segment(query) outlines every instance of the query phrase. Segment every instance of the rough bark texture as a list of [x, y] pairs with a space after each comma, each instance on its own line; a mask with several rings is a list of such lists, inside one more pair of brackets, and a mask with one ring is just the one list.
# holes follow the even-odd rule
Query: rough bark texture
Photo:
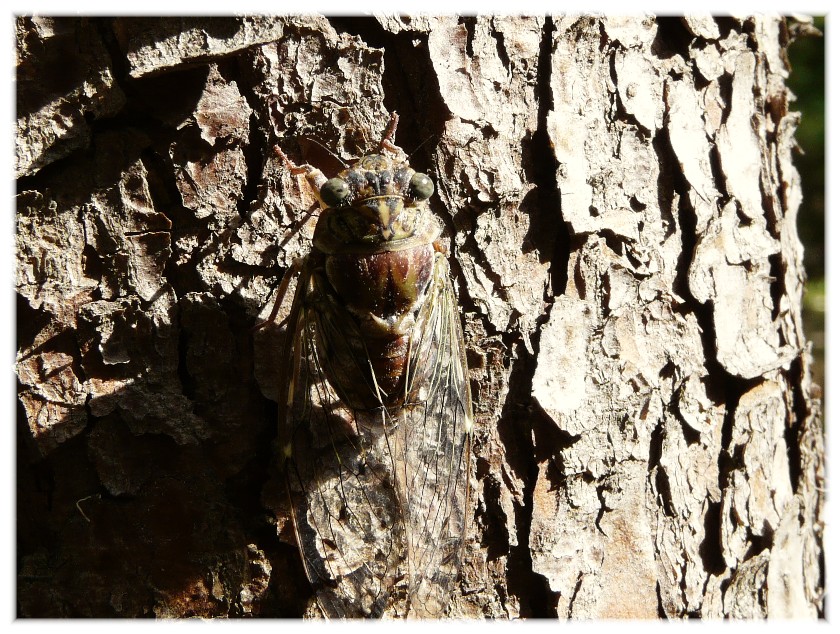
[[368, 150], [395, 109], [402, 117], [396, 140], [438, 184], [433, 206], [445, 223], [465, 327], [477, 419], [472, 455], [474, 496], [462, 582], [450, 606], [453, 617], [818, 617], [823, 611], [823, 432], [800, 315], [804, 271], [795, 220], [802, 192], [791, 159], [798, 115], [788, 110], [785, 22], [779, 18], [449, 17], [312, 18], [17, 18], [17, 47], [18, 549], [19, 616], [293, 616], [316, 613], [285, 511], [275, 449], [278, 328], [250, 329], [266, 315], [283, 272], [311, 239], [310, 195], [271, 154], [276, 142], [294, 159], [331, 170], [325, 146], [347, 159]]

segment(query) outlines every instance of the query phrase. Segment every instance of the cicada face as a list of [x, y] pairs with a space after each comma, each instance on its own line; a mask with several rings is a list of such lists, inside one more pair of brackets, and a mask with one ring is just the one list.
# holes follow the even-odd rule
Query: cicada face
[[335, 177], [315, 184], [324, 210], [319, 221], [313, 241], [315, 247], [325, 253], [380, 251], [402, 250], [409, 244], [423, 243], [432, 244], [440, 234], [440, 226], [425, 203], [434, 191], [433, 181], [426, 175], [414, 171], [406, 162], [379, 154], [373, 154], [364, 157]]
[[291, 167], [305, 173], [324, 206], [315, 231], [313, 250], [302, 268], [288, 328], [281, 372], [288, 396], [279, 413], [290, 499], [305, 567], [326, 616], [443, 616], [459, 569], [468, 494], [468, 449], [472, 415], [463, 338], [447, 261], [437, 243], [441, 227], [425, 203], [435, 190], [428, 176], [416, 173], [404, 161], [384, 155], [387, 138], [378, 152], [364, 157], [332, 179], [326, 179], [317, 169]]

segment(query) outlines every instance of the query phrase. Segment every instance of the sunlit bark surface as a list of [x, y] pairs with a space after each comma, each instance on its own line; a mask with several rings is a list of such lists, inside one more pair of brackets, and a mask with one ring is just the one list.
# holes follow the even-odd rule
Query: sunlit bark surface
[[819, 389], [810, 381], [810, 348], [801, 327], [802, 251], [795, 224], [802, 190], [791, 160], [798, 117], [786, 88], [788, 27], [778, 16], [736, 19], [577, 16], [575, 17], [17, 18], [16, 270], [18, 358], [18, 615], [24, 617], [320, 616], [298, 555], [278, 467], [276, 438], [279, 326], [251, 329], [269, 314], [283, 272], [310, 248], [312, 195], [271, 151], [276, 143], [294, 160], [336, 173], [340, 163], [361, 155], [379, 140], [392, 110], [401, 115], [396, 141], [437, 184], [431, 207], [442, 220], [464, 324], [476, 420], [471, 455], [472, 488], [462, 578], [448, 608], [452, 617], [654, 618], [822, 616], [824, 455]]

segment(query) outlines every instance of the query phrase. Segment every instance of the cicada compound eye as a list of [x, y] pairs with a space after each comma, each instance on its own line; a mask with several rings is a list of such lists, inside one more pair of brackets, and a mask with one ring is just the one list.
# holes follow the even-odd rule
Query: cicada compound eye
[[408, 191], [411, 198], [418, 201], [427, 199], [434, 193], [434, 183], [427, 175], [420, 173], [415, 173], [411, 178], [409, 182]]
[[331, 207], [340, 205], [346, 201], [350, 194], [350, 188], [346, 181], [339, 178], [331, 178], [321, 187], [320, 196], [323, 202]]

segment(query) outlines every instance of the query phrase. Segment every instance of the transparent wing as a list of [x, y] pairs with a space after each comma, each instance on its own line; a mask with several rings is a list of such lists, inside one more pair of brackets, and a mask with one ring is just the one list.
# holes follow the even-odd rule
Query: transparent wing
[[284, 382], [289, 385], [287, 402], [281, 405], [287, 483], [302, 559], [323, 610], [328, 617], [442, 616], [459, 567], [467, 493], [466, 445], [472, 418], [462, 335], [446, 260], [439, 255], [429, 292], [412, 334], [408, 363], [407, 397], [401, 407], [360, 412], [348, 409], [326, 377], [325, 367], [336, 358], [352, 358], [359, 364], [359, 381], [369, 374], [362, 367], [370, 362], [360, 350], [361, 337], [351, 316], [325, 292], [318, 270], [305, 269], [298, 284], [284, 355]]
[[339, 341], [347, 341], [354, 324], [341, 314], [324, 314], [324, 306], [315, 293], [311, 271], [304, 271], [298, 285], [284, 358], [289, 399], [281, 409], [281, 425], [284, 430], [285, 468], [290, 501], [304, 566], [325, 614], [334, 618], [375, 617], [382, 616], [395, 583], [402, 547], [402, 534], [399, 528], [399, 507], [392, 482], [393, 459], [382, 441], [384, 437], [360, 426], [359, 417], [345, 407], [325, 377], [323, 366], [328, 360], [319, 354], [316, 329], [320, 327], [344, 332]]
[[468, 499], [469, 442], [472, 425], [472, 410], [463, 337], [446, 259], [439, 253], [436, 262], [430, 297], [419, 317], [410, 355], [408, 391], [417, 394], [416, 403], [408, 404], [402, 411], [403, 420], [400, 427], [404, 435], [404, 454], [398, 462], [404, 473], [406, 541], [410, 615], [427, 618], [442, 616], [449, 601], [451, 591], [460, 569]]

